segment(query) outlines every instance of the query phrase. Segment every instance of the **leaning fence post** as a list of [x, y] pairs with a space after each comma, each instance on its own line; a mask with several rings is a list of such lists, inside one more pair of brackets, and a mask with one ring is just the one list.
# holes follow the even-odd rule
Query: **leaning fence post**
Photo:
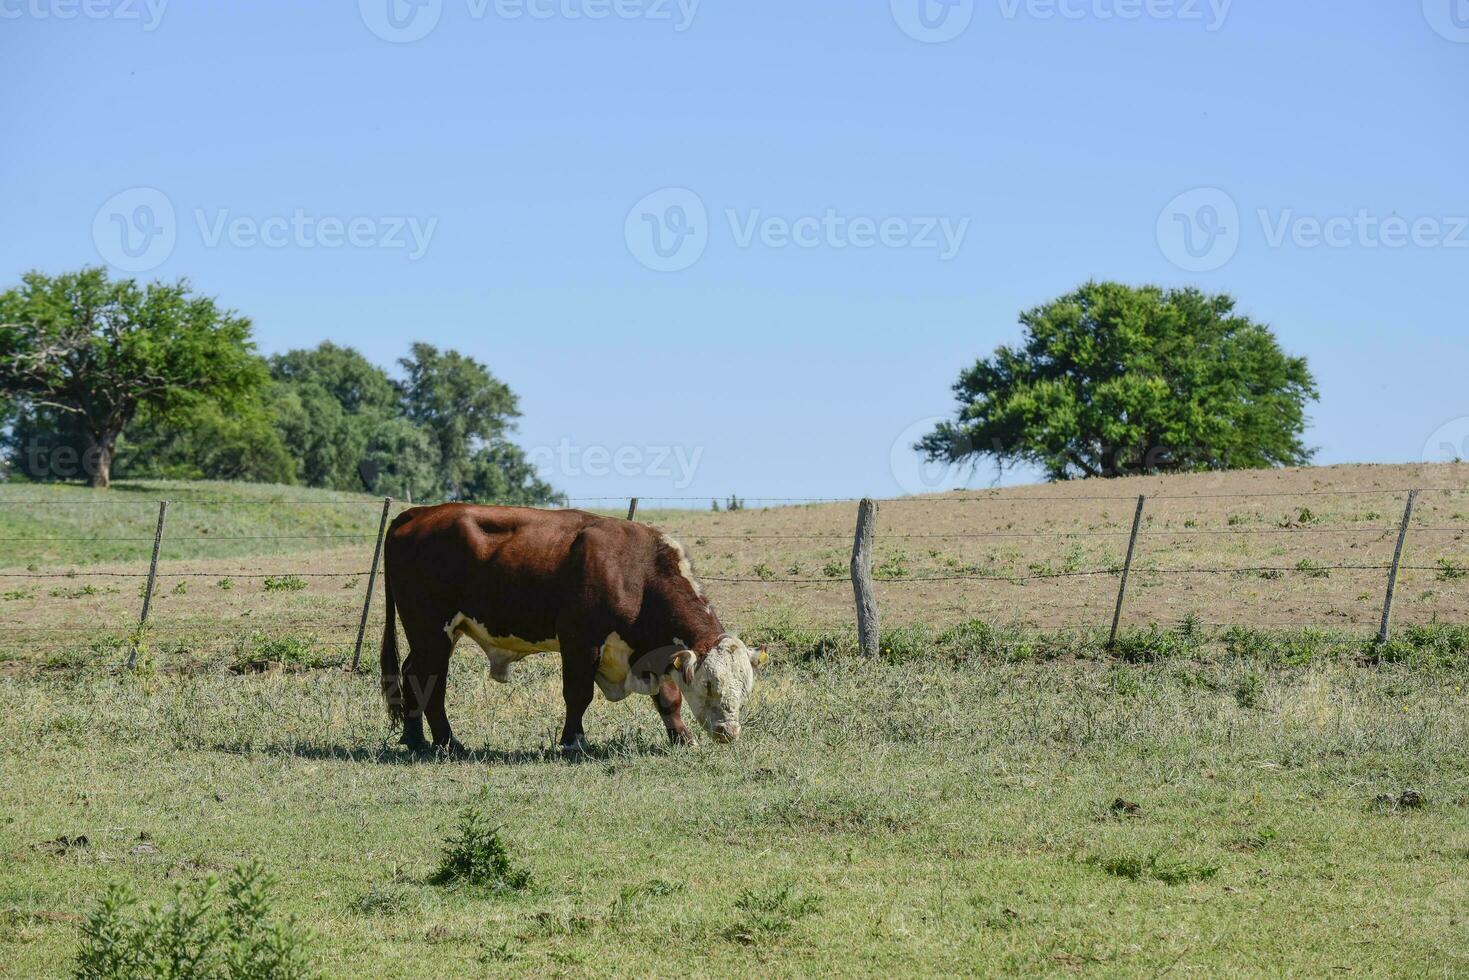
[[627, 520], [631, 522], [634, 518], [638, 507], [639, 499], [636, 497], [631, 497], [627, 516]]
[[[155, 530], [155, 535], [139, 623], [140, 629], [147, 624], [156, 581], [156, 574], [164, 531], [168, 501], [162, 499], [159, 503], [159, 508]], [[128, 657], [127, 668], [132, 669], [136, 664], [140, 645], [135, 641]]]
[[1409, 492], [1393, 559], [1391, 564], [1386, 596], [1377, 643], [1386, 644], [1390, 637], [1391, 623], [1398, 577], [1403, 553], [1409, 532], [1416, 501], [1419, 491], [1415, 489]]
[[151, 602], [155, 587], [157, 567], [159, 559], [168, 503], [165, 499], [160, 501], [149, 571], [140, 618], [140, 625], [146, 624], [150, 613]]
[[1108, 644], [1109, 651], [1114, 648], [1117, 640], [1132, 564], [1145, 509], [1146, 495], [1140, 495], [1138, 501], [1125, 562], [1123, 566], [1112, 626]]
[[363, 608], [355, 646], [352, 667], [353, 672], [357, 671], [375, 587], [375, 581], [380, 560], [385, 530], [393, 498], [385, 496], [381, 515]]
[[870, 499], [865, 498], [859, 503], [854, 544], [850, 568], [855, 598], [859, 647], [864, 656], [876, 657], [880, 651], [880, 635], [878, 613], [871, 572], [872, 558], [872, 543], [877, 505]]

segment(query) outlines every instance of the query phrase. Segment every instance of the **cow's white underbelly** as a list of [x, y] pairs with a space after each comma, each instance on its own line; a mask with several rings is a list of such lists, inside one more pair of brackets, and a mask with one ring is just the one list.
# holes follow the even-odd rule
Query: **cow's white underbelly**
[[[512, 664], [534, 654], [560, 652], [559, 641], [555, 638], [544, 640], [528, 640], [514, 636], [494, 636], [478, 621], [459, 613], [445, 626], [445, 631], [455, 643], [460, 636], [467, 636], [483, 649], [490, 662], [491, 676], [500, 683], [508, 682]], [[619, 701], [634, 693], [650, 693], [642, 690], [642, 684], [628, 686], [629, 665], [634, 650], [615, 632], [607, 637], [602, 646], [596, 682], [609, 701]]]

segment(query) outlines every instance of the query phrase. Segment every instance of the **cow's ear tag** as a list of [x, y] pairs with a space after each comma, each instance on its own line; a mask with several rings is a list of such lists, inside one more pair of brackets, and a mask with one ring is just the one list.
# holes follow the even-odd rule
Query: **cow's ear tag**
[[768, 662], [769, 658], [767, 649], [764, 645], [756, 649], [751, 655], [752, 665], [755, 669], [763, 668]]

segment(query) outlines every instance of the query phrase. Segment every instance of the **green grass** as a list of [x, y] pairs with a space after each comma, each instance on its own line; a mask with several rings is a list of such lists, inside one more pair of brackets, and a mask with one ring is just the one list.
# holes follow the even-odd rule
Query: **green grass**
[[0, 567], [35, 565], [43, 567], [123, 561], [147, 561], [151, 553], [160, 499], [169, 500], [163, 558], [216, 558], [361, 544], [369, 549], [381, 515], [381, 497], [308, 488], [223, 482], [163, 481], [121, 481], [105, 492], [76, 485], [52, 484], [13, 484], [0, 489]]
[[[78, 672], [0, 679], [0, 850], [0, 962], [17, 977], [69, 973], [87, 913], [112, 883], [155, 901], [254, 857], [276, 876], [275, 907], [314, 932], [317, 962], [332, 976], [755, 974], [1293, 974], [1452, 975], [1469, 971], [1469, 697], [1469, 671], [1441, 635], [1419, 645], [1413, 665], [1345, 656], [1275, 657], [1201, 644], [1192, 656], [1149, 640], [1152, 658], [1045, 657], [1046, 639], [990, 635], [975, 626], [938, 640], [908, 635], [903, 655], [869, 662], [836, 652], [783, 655], [763, 676], [740, 742], [671, 750], [646, 699], [592, 707], [589, 756], [569, 763], [555, 751], [561, 708], [554, 660], [533, 659], [510, 688], [491, 683], [477, 657], [458, 656], [448, 699], [460, 738], [480, 755], [468, 762], [412, 762], [392, 745], [371, 678], [334, 671], [248, 675]], [[433, 882], [447, 855], [530, 873], [523, 889], [437, 887]], [[460, 820], [468, 805], [482, 815], [470, 834]]]

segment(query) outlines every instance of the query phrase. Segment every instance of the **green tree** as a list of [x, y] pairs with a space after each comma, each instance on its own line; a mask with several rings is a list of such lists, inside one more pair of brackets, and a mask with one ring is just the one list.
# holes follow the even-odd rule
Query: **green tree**
[[915, 446], [933, 461], [958, 462], [986, 457], [1038, 466], [1053, 480], [1223, 468], [1242, 469], [1305, 464], [1314, 453], [1303, 444], [1307, 404], [1319, 395], [1305, 359], [1286, 355], [1268, 327], [1235, 313], [1235, 299], [1190, 288], [1173, 290], [1092, 282], [1068, 295], [1024, 313], [1025, 340], [1019, 348], [1005, 346], [963, 371], [953, 388], [960, 406], [955, 420], [941, 424]]
[[[283, 440], [297, 463], [297, 474], [304, 484], [340, 489], [366, 489], [410, 497], [435, 496], [439, 493], [437, 469], [438, 446], [429, 433], [404, 416], [403, 393], [387, 374], [354, 349], [326, 342], [310, 350], [294, 350], [272, 358], [271, 369], [279, 398], [278, 421]], [[376, 473], [376, 480], [364, 481], [363, 472]]]
[[259, 483], [295, 484], [295, 462], [283, 442], [276, 423], [276, 407], [272, 399], [265, 397], [229, 413], [212, 404], [203, 405], [182, 423], [165, 419], [144, 408], [119, 444], [114, 470], [120, 478], [158, 478], [192, 480], [223, 480]]
[[140, 286], [133, 280], [111, 281], [104, 269], [95, 267], [52, 277], [39, 272], [26, 273], [20, 286], [0, 294], [0, 392], [16, 403], [17, 411], [33, 420], [51, 412], [78, 426], [83, 442], [83, 466], [92, 487], [108, 487], [119, 440], [142, 408], [168, 419], [183, 419], [207, 404], [229, 413], [249, 403], [267, 377], [251, 341], [249, 320], [218, 307], [213, 299], [194, 294], [186, 280]]
[[399, 361], [407, 377], [402, 386], [406, 417], [428, 433], [436, 448], [439, 492], [450, 499], [475, 499], [508, 503], [547, 503], [560, 499], [551, 486], [538, 479], [520, 448], [506, 439], [520, 413], [516, 395], [481, 363], [451, 350], [441, 352], [433, 345], [414, 343], [409, 357]]

